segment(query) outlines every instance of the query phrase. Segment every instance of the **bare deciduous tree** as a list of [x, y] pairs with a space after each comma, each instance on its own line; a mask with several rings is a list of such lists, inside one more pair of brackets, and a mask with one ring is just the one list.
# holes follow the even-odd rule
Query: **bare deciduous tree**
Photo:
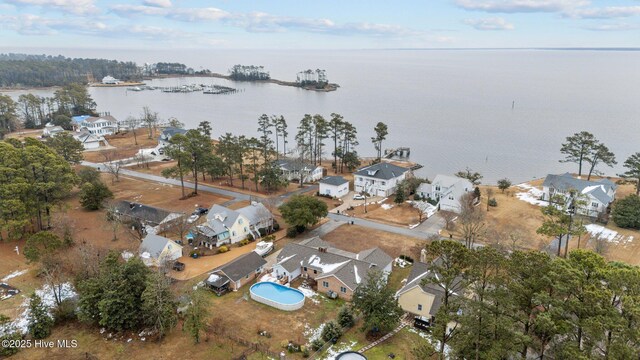
[[105, 170], [113, 176], [112, 182], [119, 181], [120, 169], [124, 166], [124, 162], [120, 159], [117, 159], [120, 157], [117, 150], [108, 150], [102, 152], [103, 157], [105, 161], [103, 163]]
[[462, 236], [465, 242], [465, 244], [468, 248], [472, 248], [475, 243], [480, 237], [484, 235], [485, 227], [485, 214], [474, 205], [474, 197], [472, 193], [467, 193], [460, 197], [461, 211], [459, 217], [459, 221], [461, 228]]
[[458, 217], [458, 214], [454, 213], [455, 212], [444, 210], [440, 210], [439, 214], [445, 222], [445, 229], [448, 233], [450, 238], [454, 237], [453, 236], [453, 233], [456, 227], [455, 221]]

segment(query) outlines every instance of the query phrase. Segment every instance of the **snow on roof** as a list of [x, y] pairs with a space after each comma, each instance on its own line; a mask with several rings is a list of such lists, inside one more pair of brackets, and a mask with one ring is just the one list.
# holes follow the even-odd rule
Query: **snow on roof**
[[218, 280], [219, 278], [220, 280], [220, 276], [216, 274], [212, 274], [208, 277], [207, 282], [214, 282]]
[[358, 270], [356, 264], [353, 265], [354, 269], [355, 280], [357, 284], [359, 284], [361, 283], [361, 279], [358, 273]]
[[328, 273], [333, 271], [347, 263], [349, 260], [343, 262], [330, 264], [321, 263], [321, 258], [316, 255], [312, 255], [308, 262], [310, 266], [313, 266], [318, 268], [322, 270], [323, 273]]

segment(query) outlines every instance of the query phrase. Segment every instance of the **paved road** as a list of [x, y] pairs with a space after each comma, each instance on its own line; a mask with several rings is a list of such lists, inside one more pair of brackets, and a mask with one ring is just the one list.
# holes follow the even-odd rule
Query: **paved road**
[[[437, 232], [427, 232], [418, 230], [384, 224], [369, 220], [353, 217], [343, 215], [339, 215], [330, 213], [328, 216], [332, 220], [344, 223], [351, 222], [355, 225], [358, 225], [378, 230], [385, 231], [402, 235], [424, 239], [427, 239], [434, 235], [437, 235]], [[331, 226], [327, 224], [322, 225], [325, 226]]]

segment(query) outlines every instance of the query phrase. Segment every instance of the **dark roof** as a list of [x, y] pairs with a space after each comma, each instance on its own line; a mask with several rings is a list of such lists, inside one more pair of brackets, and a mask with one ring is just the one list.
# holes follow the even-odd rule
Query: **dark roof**
[[379, 179], [388, 180], [397, 177], [410, 170], [411, 169], [398, 166], [390, 163], [383, 162], [368, 166], [360, 169], [353, 174], [362, 176], [371, 177]]
[[157, 225], [161, 223], [171, 215], [176, 213], [167, 210], [124, 200], [116, 202], [115, 206], [117, 213], [124, 215], [153, 224]]
[[320, 183], [337, 186], [350, 182], [341, 176], [328, 176], [319, 180], [319, 184]]
[[248, 253], [241, 256], [217, 269], [215, 269], [223, 273], [233, 281], [237, 281], [254, 272], [259, 268], [263, 266], [268, 262], [254, 251]]

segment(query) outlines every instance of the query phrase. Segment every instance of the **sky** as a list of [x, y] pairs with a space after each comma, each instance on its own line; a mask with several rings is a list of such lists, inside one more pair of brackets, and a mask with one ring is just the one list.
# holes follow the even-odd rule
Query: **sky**
[[331, 0], [130, 0], [0, 0], [0, 48], [26, 47], [30, 48], [207, 49], [378, 49], [401, 48], [460, 48], [629, 47], [640, 48], [640, 0]]

